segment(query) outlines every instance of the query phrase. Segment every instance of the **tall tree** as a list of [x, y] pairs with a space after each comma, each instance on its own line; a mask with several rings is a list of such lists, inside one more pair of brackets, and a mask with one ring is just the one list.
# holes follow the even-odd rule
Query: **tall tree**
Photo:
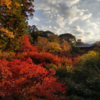
[[60, 43], [60, 39], [58, 35], [53, 34], [49, 36], [48, 39], [50, 42], [55, 42], [59, 44]]
[[[24, 34], [27, 34], [26, 28], [27, 24], [26, 19], [28, 19], [30, 17], [32, 18], [34, 10], [33, 7], [34, 7], [32, 3], [32, 1], [35, 1], [33, 0], [11, 0], [11, 4], [10, 7], [12, 7], [8, 10], [7, 6], [0, 6], [0, 14], [1, 14], [0, 18], [0, 22], [2, 26], [2, 27], [6, 28], [10, 31], [12, 31], [15, 37], [16, 38], [12, 39], [8, 37], [8, 38], [6, 37], [6, 41], [7, 40], [5, 44], [2, 49], [5, 50], [7, 49], [12, 50], [16, 50], [19, 46], [21, 43], [21, 39], [23, 38]], [[1, 37], [4, 39], [5, 37]]]
[[47, 38], [39, 36], [38, 35], [37, 42], [35, 43], [39, 51], [45, 51], [47, 46], [48, 42]]
[[69, 33], [65, 33], [58, 36], [63, 40], [67, 40], [72, 46], [74, 44], [75, 46], [76, 41], [76, 37], [73, 35]]
[[35, 25], [31, 25], [33, 26], [28, 26], [29, 30], [28, 31], [30, 35], [31, 35], [33, 39], [33, 43], [35, 43], [35, 40], [36, 42], [39, 35], [40, 37], [40, 33], [38, 29]]

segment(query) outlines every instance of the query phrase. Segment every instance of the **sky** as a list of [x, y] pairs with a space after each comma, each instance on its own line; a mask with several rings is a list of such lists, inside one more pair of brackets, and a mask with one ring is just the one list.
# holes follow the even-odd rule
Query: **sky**
[[70, 33], [76, 37], [76, 39], [80, 39], [85, 43], [91, 43], [89, 44], [96, 42], [96, 41], [100, 41], [100, 0], [34, 0], [33, 5], [35, 6], [34, 8], [35, 12], [34, 13], [33, 12], [34, 16], [33, 18], [28, 20], [28, 24], [31, 25], [36, 25], [36, 27], [40, 30], [46, 31], [48, 30], [53, 32], [58, 35], [66, 33]]

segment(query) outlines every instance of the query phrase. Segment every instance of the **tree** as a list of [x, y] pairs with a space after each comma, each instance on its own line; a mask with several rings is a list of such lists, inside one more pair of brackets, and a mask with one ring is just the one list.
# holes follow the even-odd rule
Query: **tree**
[[7, 6], [7, 8], [11, 9], [10, 4], [11, 6], [11, 0], [1, 0], [0, 3], [0, 7]]
[[76, 37], [73, 35], [69, 33], [65, 33], [58, 36], [63, 40], [66, 40], [71, 44], [75, 45], [76, 41]]
[[47, 38], [39, 36], [38, 35], [37, 42], [35, 43], [37, 47], [39, 50], [40, 51], [45, 51], [46, 49], [46, 45], [47, 47], [48, 42]]
[[18, 52], [27, 52], [36, 51], [37, 52], [38, 51], [36, 47], [32, 47], [34, 46], [30, 44], [29, 40], [29, 36], [26, 34], [25, 34], [23, 39], [20, 41], [22, 42], [17, 51]]
[[40, 36], [40, 33], [38, 29], [35, 25], [31, 25], [33, 26], [28, 26], [29, 29], [28, 30], [29, 34], [32, 36], [33, 40], [33, 45], [37, 40], [38, 36]]
[[[6, 38], [7, 40], [5, 44], [7, 45], [3, 46], [4, 47], [3, 50], [8, 50], [6, 49], [13, 50], [17, 50], [18, 47], [21, 43], [21, 39], [23, 38], [24, 34], [27, 34], [26, 28], [27, 24], [26, 19], [28, 19], [28, 18], [33, 16], [32, 12], [34, 12], [34, 9], [31, 7], [34, 7], [32, 3], [32, 1], [35, 1], [33, 0], [11, 0], [11, 9], [8, 10], [6, 6], [0, 6], [0, 14], [1, 14], [0, 18], [0, 22], [2, 26], [2, 27], [6, 28], [10, 31], [12, 31], [15, 37], [14, 39]], [[3, 40], [5, 38], [4, 36]]]
[[62, 52], [68, 52], [72, 50], [71, 46], [70, 45], [67, 41], [63, 41], [60, 45], [62, 45], [60, 47], [62, 48]]
[[1, 36], [4, 36], [5, 35], [9, 37], [10, 38], [14, 38], [13, 32], [9, 32], [8, 30], [4, 28], [0, 28]]
[[48, 35], [48, 40], [51, 42], [55, 42], [59, 44], [60, 43], [60, 39], [58, 35], [53, 34], [49, 36]]
[[48, 38], [48, 36], [50, 36], [54, 34], [54, 33], [48, 30], [49, 31], [40, 31], [40, 32], [41, 37], [45, 37]]
[[49, 42], [46, 47], [45, 47], [47, 52], [53, 53], [57, 52], [57, 53], [61, 51], [60, 45], [58, 43], [54, 42]]

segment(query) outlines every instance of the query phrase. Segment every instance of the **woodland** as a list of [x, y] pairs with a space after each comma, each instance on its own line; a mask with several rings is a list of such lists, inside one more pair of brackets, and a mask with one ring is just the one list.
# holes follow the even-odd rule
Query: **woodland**
[[75, 46], [76, 42], [76, 38], [70, 33], [66, 33], [59, 35], [59, 36], [54, 33], [50, 31], [46, 31], [40, 30], [34, 25], [30, 26], [26, 20], [27, 20], [34, 17], [33, 15], [34, 11], [34, 6], [32, 2], [34, 2], [34, 0], [0, 0], [0, 100], [100, 100], [100, 50], [99, 48], [95, 48], [94, 50], [88, 52], [88, 53], [79, 49], [79, 48]]

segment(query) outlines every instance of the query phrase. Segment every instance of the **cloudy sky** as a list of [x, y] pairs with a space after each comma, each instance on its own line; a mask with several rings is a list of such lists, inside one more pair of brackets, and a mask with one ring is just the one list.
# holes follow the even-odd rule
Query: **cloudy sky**
[[96, 41], [100, 41], [100, 0], [34, 0], [33, 4], [34, 4], [35, 7], [34, 8], [35, 10], [34, 17], [28, 21], [29, 25], [36, 25], [39, 30], [45, 30], [43, 31], [49, 30], [59, 35], [65, 33], [70, 33], [77, 37], [75, 38], [77, 39], [81, 39], [83, 42], [88, 43], [94, 43]]

